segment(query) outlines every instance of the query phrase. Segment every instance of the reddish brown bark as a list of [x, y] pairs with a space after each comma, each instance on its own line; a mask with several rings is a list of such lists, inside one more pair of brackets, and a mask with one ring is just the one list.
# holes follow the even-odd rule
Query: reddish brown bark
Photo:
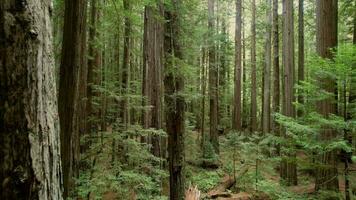
[[[317, 9], [316, 7], [317, 19], [317, 53], [323, 58], [330, 58], [334, 57], [329, 49], [337, 46], [337, 30], [338, 0], [330, 0], [328, 1], [316, 0]], [[337, 164], [338, 160], [336, 150], [322, 154], [319, 161], [319, 163], [324, 166], [318, 168], [316, 171], [316, 190], [324, 189], [338, 191], [339, 184], [338, 183], [338, 177]], [[336, 114], [337, 110], [337, 106], [335, 102], [335, 97], [331, 97], [317, 103], [317, 108], [318, 112], [327, 118], [332, 114]], [[323, 90], [332, 94], [335, 94], [336, 88], [336, 82], [330, 77], [320, 79], [320, 85]], [[336, 137], [336, 132], [329, 127], [325, 127], [322, 133], [321, 140], [331, 140]]]
[[62, 56], [61, 60], [60, 75], [59, 98], [59, 113], [61, 129], [61, 151], [63, 171], [64, 197], [68, 197], [70, 188], [74, 185], [74, 179], [72, 178], [78, 176], [78, 165], [80, 149], [79, 134], [77, 121], [79, 105], [78, 101], [79, 99], [79, 89], [81, 85], [78, 78], [80, 73], [80, 67], [82, 63], [82, 59], [83, 54], [82, 50], [83, 34], [85, 34], [84, 26], [85, 20], [85, 14], [86, 0], [65, 0], [65, 14], [63, 36]]
[[[159, 3], [156, 7], [146, 6], [145, 11], [144, 43], [143, 58], [143, 85], [142, 85], [144, 100], [144, 106], [148, 106], [148, 110], [144, 111], [143, 116], [143, 128], [154, 128], [158, 130], [162, 128], [162, 112], [161, 108], [162, 100], [162, 93], [161, 86], [163, 82], [162, 79], [163, 51], [163, 42], [164, 38], [163, 21], [158, 17], [163, 15], [163, 9]], [[151, 140], [152, 142], [152, 151], [155, 156], [160, 156], [161, 148], [160, 141], [161, 141], [159, 136], [153, 136]]]
[[218, 126], [218, 66], [216, 62], [215, 42], [213, 38], [215, 34], [215, 17], [214, 10], [215, 0], [208, 0], [208, 15], [209, 19], [208, 22], [209, 34], [209, 38], [213, 41], [210, 41], [209, 52], [209, 92], [210, 104], [209, 102], [210, 108], [209, 116], [210, 122], [210, 141], [214, 148], [216, 153], [220, 152], [219, 151]]
[[257, 90], [256, 69], [256, 1], [252, 0], [252, 15], [251, 36], [251, 132], [255, 132], [257, 129]]
[[[294, 76], [295, 72], [294, 65], [294, 29], [293, 2], [288, 0], [283, 0], [283, 21], [284, 19], [283, 28], [283, 56], [284, 76], [283, 81], [284, 85], [283, 96], [283, 106], [282, 111], [283, 115], [290, 117], [295, 117], [295, 111], [293, 103], [295, 99], [294, 92]], [[297, 170], [295, 160], [295, 155], [288, 153], [282, 152], [283, 159], [282, 160], [280, 173], [281, 177], [287, 185], [297, 185]], [[288, 139], [284, 132], [284, 137]]]

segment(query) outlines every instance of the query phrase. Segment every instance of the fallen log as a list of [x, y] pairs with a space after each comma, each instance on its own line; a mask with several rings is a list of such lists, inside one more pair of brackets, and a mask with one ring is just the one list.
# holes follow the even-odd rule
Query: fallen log
[[248, 171], [249, 167], [248, 165], [242, 165], [242, 166], [236, 175], [235, 179], [234, 176], [227, 175], [221, 180], [220, 184], [216, 186], [211, 190], [207, 193], [207, 197], [210, 198], [214, 199], [220, 197], [229, 197], [232, 195], [228, 193], [227, 194], [226, 190], [231, 188], [236, 182], [236, 179], [238, 179]]

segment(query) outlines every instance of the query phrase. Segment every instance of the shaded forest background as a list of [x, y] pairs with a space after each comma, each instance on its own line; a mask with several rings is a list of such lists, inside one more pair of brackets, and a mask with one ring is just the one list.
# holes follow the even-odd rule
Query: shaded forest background
[[148, 200], [169, 199], [174, 200], [223, 199], [356, 199], [356, 160], [353, 153], [356, 146], [355, 134], [356, 98], [356, 2], [352, 0], [235, 0], [14, 0], [4, 0], [0, 5], [0, 144], [1, 148], [0, 175], [0, 199], [111, 199]]

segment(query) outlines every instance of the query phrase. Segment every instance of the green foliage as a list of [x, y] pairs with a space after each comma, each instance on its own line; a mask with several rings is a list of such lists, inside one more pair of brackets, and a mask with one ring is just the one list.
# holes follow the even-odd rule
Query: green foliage
[[149, 144], [138, 142], [140, 141], [134, 138], [155, 136], [165, 137], [165, 133], [161, 130], [147, 129], [143, 129], [138, 126], [133, 126], [124, 131], [101, 132], [103, 141], [93, 139], [90, 148], [86, 153], [82, 155], [83, 163], [87, 163], [92, 166], [81, 171], [80, 176], [77, 182], [77, 190], [80, 197], [85, 197], [90, 194], [97, 199], [101, 199], [104, 193], [108, 192], [112, 192], [121, 197], [129, 198], [128, 195], [135, 193], [138, 199], [162, 199], [161, 190], [161, 183], [167, 178], [167, 174], [166, 170], [162, 169], [163, 160], [153, 155], [150, 151], [151, 147]]
[[262, 192], [267, 194], [271, 199], [276, 200], [316, 200], [316, 198], [309, 197], [298, 195], [290, 191], [289, 191], [284, 187], [277, 183], [274, 183], [270, 181], [266, 180], [263, 180], [258, 183], [258, 185], [259, 191], [263, 191]]
[[218, 173], [222, 173], [221, 172], [212, 170], [198, 170], [200, 171], [195, 171], [188, 173], [188, 180], [189, 180], [191, 185], [197, 185], [202, 192], [207, 192], [210, 190], [219, 183], [222, 176]]

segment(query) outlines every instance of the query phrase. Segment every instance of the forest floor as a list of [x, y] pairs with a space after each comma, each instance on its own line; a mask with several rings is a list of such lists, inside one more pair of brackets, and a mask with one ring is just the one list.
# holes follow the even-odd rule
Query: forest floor
[[[298, 186], [284, 187], [280, 186], [280, 180], [278, 168], [279, 162], [272, 158], [258, 161], [258, 169], [256, 172], [256, 165], [252, 157], [257, 156], [250, 152], [249, 155], [242, 155], [242, 154], [247, 152], [236, 152], [236, 154], [241, 156], [236, 158], [236, 171], [238, 171], [246, 164], [250, 165], [248, 172], [244, 174], [236, 180], [236, 184], [224, 191], [228, 194], [223, 194], [222, 197], [216, 198], [219, 200], [257, 200], [262, 199], [266, 200], [283, 199], [321, 199], [315, 193], [315, 185], [314, 178], [309, 170], [298, 170]], [[188, 178], [190, 180], [192, 185], [196, 185], [200, 189], [203, 194], [202, 196], [210, 191], [215, 187], [220, 184], [226, 175], [233, 176], [233, 159], [231, 151], [227, 148], [221, 148], [220, 156], [219, 159], [221, 164], [218, 169], [205, 169], [192, 165], [188, 164], [187, 169], [193, 173], [192, 177]], [[199, 133], [194, 134], [190, 134], [188, 139], [189, 147], [186, 154], [188, 160], [196, 160], [199, 155], [191, 152], [199, 152], [199, 144], [195, 141], [199, 141]], [[344, 163], [340, 162], [338, 167], [340, 195], [344, 196], [345, 189], [344, 168]], [[356, 163], [350, 165], [350, 188], [354, 193], [356, 189]], [[306, 161], [306, 156], [300, 152], [297, 156], [298, 160]], [[224, 137], [222, 136], [220, 140], [221, 146], [224, 146], [226, 142]]]
[[[298, 186], [285, 187], [280, 185], [280, 181], [278, 169], [279, 163], [278, 159], [270, 158], [265, 158], [249, 149], [249, 152], [236, 150], [235, 155], [235, 167], [236, 175], [244, 166], [248, 166], [246, 172], [237, 177], [236, 183], [224, 191], [221, 196], [214, 198], [220, 200], [264, 200], [287, 199], [297, 200], [308, 199], [322, 199], [315, 195], [315, 189], [314, 179], [310, 171], [300, 168], [298, 172]], [[228, 142], [224, 135], [220, 137], [220, 141], [219, 168], [213, 169], [207, 169], [195, 164], [201, 157], [200, 146], [200, 138], [199, 133], [192, 131], [187, 134], [186, 141], [186, 174], [188, 186], [195, 186], [201, 191], [203, 199], [207, 199], [208, 193], [221, 184], [221, 181], [229, 177], [233, 177], [234, 168], [233, 151], [228, 146]], [[106, 165], [105, 169], [96, 172], [92, 177], [98, 177], [105, 176], [106, 170], [110, 169], [110, 157], [102, 157], [98, 161], [101, 167]], [[340, 161], [339, 168], [339, 180], [341, 195], [344, 196], [345, 184], [343, 173], [344, 171], [344, 165]], [[356, 164], [351, 164], [350, 183], [352, 189], [356, 188]], [[102, 200], [112, 200], [121, 199], [118, 194], [109, 190], [102, 195]], [[169, 196], [169, 184], [167, 179], [162, 180], [162, 197]], [[136, 195], [134, 191], [131, 191], [130, 198], [124, 200], [136, 200]], [[301, 153], [296, 156], [301, 160], [308, 159]], [[107, 148], [102, 154], [110, 155], [110, 148]], [[257, 171], [255, 157], [259, 158]]]

